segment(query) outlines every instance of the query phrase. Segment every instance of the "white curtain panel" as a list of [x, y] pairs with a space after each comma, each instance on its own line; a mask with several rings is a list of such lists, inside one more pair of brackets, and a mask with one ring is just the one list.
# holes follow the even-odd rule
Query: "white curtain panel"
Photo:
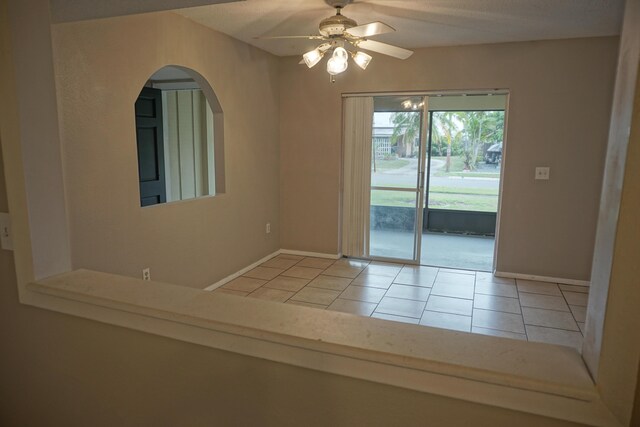
[[369, 221], [371, 168], [373, 114], [374, 106], [372, 97], [346, 97], [343, 101], [343, 172], [342, 229], [342, 251], [344, 255], [355, 257], [368, 256]]

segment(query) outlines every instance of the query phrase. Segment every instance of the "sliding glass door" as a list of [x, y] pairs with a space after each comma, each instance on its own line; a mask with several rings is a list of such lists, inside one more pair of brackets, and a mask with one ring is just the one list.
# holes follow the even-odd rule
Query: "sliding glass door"
[[370, 212], [368, 250], [368, 257], [418, 263], [420, 259], [421, 235], [423, 219], [427, 124], [428, 98], [421, 96], [385, 96], [374, 98], [374, 108], [372, 136], [370, 202]]

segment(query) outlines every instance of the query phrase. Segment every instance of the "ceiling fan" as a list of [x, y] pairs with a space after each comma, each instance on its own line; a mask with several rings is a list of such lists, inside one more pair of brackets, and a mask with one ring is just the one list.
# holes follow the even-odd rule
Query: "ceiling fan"
[[331, 81], [334, 82], [334, 76], [347, 70], [349, 54], [360, 68], [365, 69], [371, 61], [372, 57], [359, 49], [375, 52], [401, 59], [406, 59], [412, 55], [412, 51], [403, 48], [369, 39], [373, 36], [396, 31], [391, 26], [379, 21], [362, 25], [358, 25], [356, 21], [345, 16], [340, 11], [353, 0], [324, 0], [327, 4], [336, 9], [336, 14], [319, 22], [319, 35], [297, 36], [275, 36], [257, 37], [263, 39], [300, 39], [321, 40], [325, 42], [305, 54], [299, 64], [305, 63], [310, 69], [322, 60], [324, 56], [331, 52], [331, 56], [327, 62], [327, 71], [331, 76]]

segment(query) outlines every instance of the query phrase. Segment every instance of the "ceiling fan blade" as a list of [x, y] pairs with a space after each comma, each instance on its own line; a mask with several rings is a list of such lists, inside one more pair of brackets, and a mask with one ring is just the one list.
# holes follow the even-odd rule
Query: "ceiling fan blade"
[[306, 36], [262, 36], [252, 37], [255, 39], [299, 39], [318, 40], [324, 40], [325, 38], [324, 36], [318, 35], [310, 35]]
[[413, 53], [413, 51], [402, 48], [388, 44], [372, 40], [362, 40], [355, 42], [356, 46], [361, 48], [367, 50], [391, 56], [400, 59], [406, 59], [410, 57]]
[[347, 30], [345, 32], [355, 37], [368, 37], [377, 35], [396, 31], [394, 28], [380, 21], [376, 21], [368, 24], [365, 24], [350, 28]]

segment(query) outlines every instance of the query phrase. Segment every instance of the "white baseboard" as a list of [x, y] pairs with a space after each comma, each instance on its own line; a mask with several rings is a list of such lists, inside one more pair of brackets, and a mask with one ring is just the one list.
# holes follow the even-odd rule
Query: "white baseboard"
[[589, 287], [591, 282], [581, 280], [562, 278], [524, 274], [507, 272], [496, 271], [494, 275], [498, 277], [520, 279], [532, 280], [536, 281], [556, 283], [579, 286]]
[[312, 252], [293, 250], [285, 249], [281, 249], [278, 253], [285, 254], [296, 255], [313, 257], [333, 259], [338, 259], [342, 257], [342, 254], [331, 254]]
[[285, 254], [305, 256], [322, 258], [337, 259], [341, 258], [343, 254], [330, 254], [311, 252], [292, 250], [284, 249], [280, 249], [268, 255], [248, 266], [238, 271], [203, 289], [206, 291], [211, 291], [242, 275], [252, 269], [274, 257], [280, 254]]
[[282, 252], [277, 250], [248, 266], [226, 277], [215, 283], [204, 288], [203, 290], [207, 291], [211, 291], [221, 286], [238, 277], [261, 264], [276, 256]]

